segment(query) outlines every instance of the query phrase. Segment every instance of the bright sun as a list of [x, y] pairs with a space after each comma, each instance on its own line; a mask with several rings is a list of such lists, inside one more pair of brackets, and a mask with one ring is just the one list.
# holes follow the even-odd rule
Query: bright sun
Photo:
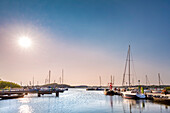
[[26, 37], [21, 37], [19, 40], [19, 45], [25, 48], [27, 48], [31, 46], [31, 42], [30, 38]]

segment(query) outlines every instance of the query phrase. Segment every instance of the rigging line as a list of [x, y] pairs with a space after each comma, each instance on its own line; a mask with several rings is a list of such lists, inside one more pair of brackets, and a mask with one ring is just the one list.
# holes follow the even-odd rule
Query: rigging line
[[147, 76], [148, 85], [149, 84], [150, 86], [150, 82]]
[[45, 79], [45, 85], [48, 81], [48, 74]]
[[123, 78], [122, 85], [123, 86], [125, 82], [125, 77], [127, 65], [128, 59], [129, 57], [127, 53], [127, 55], [125, 65], [125, 69], [123, 74]]
[[162, 79], [160, 79], [162, 84], [163, 85], [164, 85]]
[[137, 81], [137, 78], [135, 69], [133, 57], [132, 52], [131, 53], [130, 52], [131, 56], [132, 61], [131, 59], [132, 62], [132, 66], [134, 74], [134, 77]]

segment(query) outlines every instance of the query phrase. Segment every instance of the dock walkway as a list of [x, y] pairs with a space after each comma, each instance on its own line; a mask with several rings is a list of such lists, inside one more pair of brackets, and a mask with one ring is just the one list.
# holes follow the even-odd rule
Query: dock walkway
[[[18, 98], [22, 96], [20, 95], [24, 95], [22, 97], [25, 95], [27, 95], [29, 93], [35, 93], [39, 96], [37, 97], [41, 97], [41, 95], [48, 94], [56, 93], [56, 97], [59, 97], [59, 92], [64, 92], [61, 90], [13, 90], [11, 91], [0, 91], [0, 98], [3, 99], [10, 98], [14, 98], [12, 97], [17, 98], [18, 97]], [[13, 96], [14, 94], [15, 96]], [[18, 96], [16, 96], [17, 94]]]

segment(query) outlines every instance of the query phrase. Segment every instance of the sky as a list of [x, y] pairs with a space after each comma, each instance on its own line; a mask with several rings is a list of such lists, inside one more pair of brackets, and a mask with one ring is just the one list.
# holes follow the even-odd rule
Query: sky
[[[110, 75], [114, 76], [115, 85], [122, 85], [123, 75], [128, 47], [128, 45], [131, 45], [131, 51], [133, 59], [131, 64], [131, 78], [134, 78], [134, 84], [138, 84], [136, 80], [140, 80], [142, 84], [146, 84], [145, 77], [147, 74], [150, 84], [158, 84], [158, 73], [160, 73], [163, 84], [170, 84], [170, 69], [169, 71], [170, 63], [170, 20], [170, 0], [14, 0], [0, 0], [0, 78], [3, 80], [12, 81], [20, 84], [27, 85], [34, 77], [35, 81], [35, 84], [44, 84], [46, 79], [48, 78], [48, 71], [51, 70], [51, 82], [55, 82], [59, 83], [59, 77], [61, 77], [61, 70], [64, 69], [64, 83], [72, 85], [99, 85], [99, 75], [102, 79], [102, 85], [107, 85], [110, 80]], [[27, 37], [31, 40], [32, 45], [28, 48], [21, 47], [18, 43], [19, 39], [24, 36]], [[128, 79], [126, 74], [126, 83]]]

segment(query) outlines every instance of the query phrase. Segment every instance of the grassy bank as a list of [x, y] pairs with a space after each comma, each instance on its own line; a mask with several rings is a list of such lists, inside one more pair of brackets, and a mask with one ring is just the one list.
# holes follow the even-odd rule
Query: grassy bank
[[6, 81], [0, 81], [0, 89], [7, 89], [11, 87], [12, 88], [21, 88], [21, 86], [15, 83]]

